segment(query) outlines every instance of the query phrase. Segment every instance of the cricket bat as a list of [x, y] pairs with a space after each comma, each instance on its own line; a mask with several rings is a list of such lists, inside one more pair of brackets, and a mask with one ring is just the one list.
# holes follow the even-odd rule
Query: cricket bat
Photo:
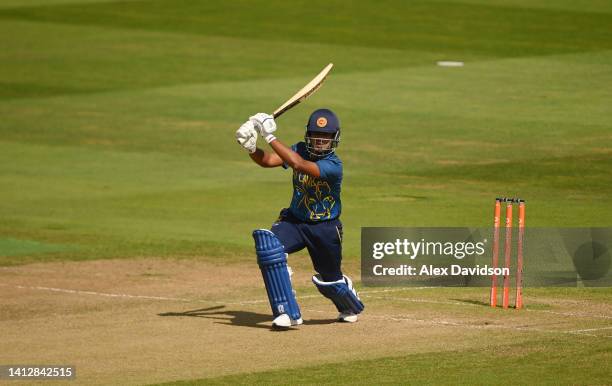
[[277, 118], [285, 112], [292, 108], [307, 98], [319, 89], [323, 83], [333, 66], [333, 63], [329, 63], [324, 69], [307, 84], [294, 95], [274, 111], [272, 114], [274, 118]]

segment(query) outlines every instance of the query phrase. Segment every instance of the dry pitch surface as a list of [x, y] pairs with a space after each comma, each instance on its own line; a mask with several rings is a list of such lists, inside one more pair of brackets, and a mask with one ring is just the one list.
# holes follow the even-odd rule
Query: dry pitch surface
[[[406, 354], [499, 347], [545, 337], [562, 336], [583, 341], [612, 339], [612, 306], [609, 301], [576, 299], [556, 296], [526, 296], [527, 309], [523, 311], [490, 309], [485, 305], [487, 289], [381, 288], [362, 288], [361, 295], [368, 308], [357, 324], [339, 324], [334, 321], [336, 313], [330, 302], [317, 293], [309, 281], [308, 260], [294, 258], [295, 278], [305, 323], [298, 328], [280, 332], [271, 330], [270, 312], [257, 266], [223, 265], [184, 260], [143, 259], [33, 264], [0, 268], [0, 332], [0, 364], [68, 364], [76, 366], [79, 383], [98, 384], [138, 384], [210, 377], [232, 374]], [[357, 272], [356, 267], [348, 267], [349, 271]], [[272, 360], [270, 352], [277, 353]]]

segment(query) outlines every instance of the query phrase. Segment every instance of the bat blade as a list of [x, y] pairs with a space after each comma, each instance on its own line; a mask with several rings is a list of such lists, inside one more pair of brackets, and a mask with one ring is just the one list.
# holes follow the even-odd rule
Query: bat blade
[[329, 73], [333, 67], [333, 63], [329, 63], [324, 69], [307, 84], [294, 95], [273, 112], [273, 117], [276, 118], [283, 114], [285, 112], [298, 104], [307, 98], [319, 89], [323, 83]]

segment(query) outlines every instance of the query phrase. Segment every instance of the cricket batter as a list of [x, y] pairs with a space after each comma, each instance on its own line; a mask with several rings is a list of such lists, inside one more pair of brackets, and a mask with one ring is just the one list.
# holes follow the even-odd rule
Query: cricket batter
[[[340, 194], [343, 171], [341, 161], [335, 153], [340, 137], [340, 127], [338, 117], [329, 109], [318, 109], [312, 113], [307, 124], [304, 140], [289, 147], [273, 136], [277, 128], [273, 116], [263, 113], [255, 114], [236, 131], [237, 142], [248, 151], [252, 160], [262, 167], [293, 168], [293, 196], [289, 208], [281, 210], [279, 217], [270, 230], [260, 229], [253, 231], [257, 257], [274, 317], [273, 327], [288, 327], [302, 324], [303, 322], [290, 279], [291, 271], [287, 264], [288, 254], [307, 248], [316, 272], [312, 279], [319, 292], [333, 302], [339, 312], [338, 321], [356, 322], [359, 314], [364, 308], [350, 280], [341, 270], [342, 231]], [[256, 146], [258, 133], [275, 152], [265, 152]]]

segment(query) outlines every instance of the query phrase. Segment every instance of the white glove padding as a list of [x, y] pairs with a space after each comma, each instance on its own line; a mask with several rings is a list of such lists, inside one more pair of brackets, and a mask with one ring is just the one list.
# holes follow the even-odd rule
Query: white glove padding
[[273, 116], [265, 113], [258, 113], [255, 115], [250, 117], [249, 120], [252, 121], [255, 127], [264, 139], [269, 143], [275, 139], [276, 139], [273, 134], [277, 129], [275, 121]]
[[237, 142], [251, 154], [256, 151], [257, 133], [254, 126], [253, 122], [249, 120], [242, 125], [236, 132], [236, 138]]

